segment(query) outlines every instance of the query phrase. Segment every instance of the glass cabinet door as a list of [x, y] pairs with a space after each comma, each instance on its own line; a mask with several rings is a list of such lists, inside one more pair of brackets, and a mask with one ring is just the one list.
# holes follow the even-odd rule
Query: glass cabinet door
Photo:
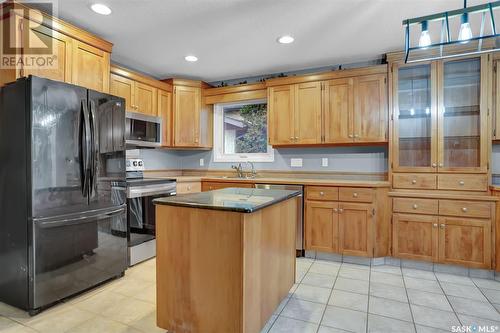
[[487, 138], [486, 125], [486, 110], [482, 110], [481, 81], [481, 58], [474, 58], [446, 61], [439, 64], [439, 88], [440, 103], [438, 119], [439, 150], [439, 171], [487, 171], [481, 156], [486, 153], [483, 148]]
[[394, 156], [393, 165], [395, 171], [406, 171], [435, 172], [436, 160], [436, 121], [434, 84], [435, 66], [430, 64], [399, 67], [394, 78], [396, 88], [395, 97], [394, 131], [393, 152]]

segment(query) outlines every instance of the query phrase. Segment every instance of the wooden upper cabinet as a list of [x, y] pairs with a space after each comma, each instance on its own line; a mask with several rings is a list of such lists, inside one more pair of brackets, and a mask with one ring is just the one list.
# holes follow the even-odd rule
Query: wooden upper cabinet
[[475, 57], [436, 61], [417, 65], [393, 65], [393, 142], [392, 167], [395, 172], [466, 173], [487, 173], [489, 154], [488, 145], [489, 135], [488, 131], [490, 119], [488, 113], [488, 69], [492, 67], [488, 54]]
[[199, 145], [200, 141], [199, 135], [200, 131], [201, 94], [201, 88], [197, 87], [183, 86], [174, 86], [173, 106], [174, 114], [174, 145], [182, 147], [195, 147]]
[[128, 112], [137, 112], [134, 102], [135, 100], [135, 82], [131, 79], [112, 73], [111, 72], [110, 79], [110, 94], [124, 98], [126, 102], [125, 110]]
[[387, 88], [386, 86], [387, 78], [385, 74], [378, 74], [359, 77], [354, 79], [354, 106], [353, 111], [354, 135], [354, 142], [387, 142]]
[[162, 90], [158, 89], [158, 116], [162, 118], [162, 146], [171, 146], [172, 142], [171, 134], [172, 126], [172, 93], [167, 91]]
[[488, 150], [488, 111], [487, 82], [489, 63], [488, 56], [442, 61], [438, 63], [438, 123], [438, 171], [443, 172], [487, 172]]
[[341, 254], [347, 255], [371, 257], [373, 254], [373, 236], [372, 231], [373, 219], [372, 204], [340, 203], [339, 206], [339, 237], [340, 241], [339, 248]]
[[295, 85], [295, 99], [294, 118], [295, 122], [294, 141], [295, 144], [316, 144], [321, 143], [321, 114], [322, 110], [321, 101], [321, 90], [322, 86], [321, 82], [314, 82], [310, 83], [304, 83]]
[[491, 268], [491, 220], [457, 218], [447, 217], [439, 217], [439, 262], [445, 263], [465, 265], [469, 267], [482, 268]]
[[336, 143], [353, 142], [353, 120], [354, 94], [353, 78], [345, 78], [343, 79], [337, 79], [328, 81], [324, 83], [324, 95], [323, 120], [324, 142], [327, 143]]
[[307, 250], [330, 252], [339, 252], [339, 225], [338, 202], [333, 202], [306, 201], [305, 238], [305, 246]]
[[135, 102], [137, 107], [136, 111], [145, 114], [153, 116], [157, 116], [157, 109], [158, 97], [157, 88], [144, 84], [140, 82], [135, 82]]
[[79, 41], [75, 40], [73, 44], [73, 59], [72, 82], [77, 85], [102, 92], [109, 92], [110, 62], [110, 54], [99, 49]]
[[295, 97], [294, 99], [295, 90], [293, 85], [287, 85], [283, 86], [278, 86], [269, 88], [268, 93], [268, 99], [269, 113], [268, 117], [269, 135], [269, 140], [271, 145], [286, 145], [293, 144], [295, 140], [295, 120], [294, 122], [295, 114], [294, 110], [295, 104]]
[[[57, 18], [37, 10], [33, 10], [28, 6], [19, 2], [10, 2], [2, 4], [5, 15], [0, 18], [0, 24], [10, 24], [14, 28], [9, 36], [13, 40], [6, 40], [11, 45], [15, 45], [19, 51], [18, 55], [43, 57], [43, 65], [36, 65], [40, 63], [38, 59], [32, 64], [23, 64], [19, 63], [14, 66], [0, 70], [0, 86], [25, 76], [32, 75], [63, 82], [72, 83], [103, 92], [109, 92], [109, 60], [112, 49], [112, 44], [102, 39]], [[57, 27], [56, 31], [51, 27]], [[3, 20], [13, 20], [9, 22]]]
[[[52, 45], [52, 52], [51, 56], [53, 60], [53, 66], [37, 68], [32, 66], [25, 67], [21, 67], [21, 76], [27, 76], [32, 75], [64, 82], [71, 82], [72, 76], [72, 60], [73, 50], [72, 48], [73, 40], [69, 37], [65, 35], [27, 19], [23, 19], [23, 29], [29, 29], [31, 35], [37, 38], [46, 45]], [[23, 44], [28, 42], [23, 40]], [[23, 34], [23, 38], [27, 35]]]

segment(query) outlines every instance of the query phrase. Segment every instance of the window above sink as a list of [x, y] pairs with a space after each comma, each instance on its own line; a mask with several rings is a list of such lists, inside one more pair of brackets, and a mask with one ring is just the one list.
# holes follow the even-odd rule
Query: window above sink
[[214, 110], [214, 162], [274, 162], [274, 152], [272, 147], [268, 143], [267, 110], [267, 100], [251, 100], [242, 102], [216, 104]]

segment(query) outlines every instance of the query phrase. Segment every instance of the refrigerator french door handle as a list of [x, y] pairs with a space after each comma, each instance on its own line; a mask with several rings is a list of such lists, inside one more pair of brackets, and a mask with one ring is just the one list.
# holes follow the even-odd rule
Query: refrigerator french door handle
[[39, 221], [34, 221], [39, 227], [44, 228], [50, 228], [80, 224], [88, 222], [94, 222], [98, 218], [108, 218], [121, 215], [126, 212], [126, 208], [120, 208], [104, 213], [100, 212], [100, 213], [91, 214], [69, 219], [65, 218], [58, 220], [38, 222]]
[[97, 117], [95, 105], [95, 102], [91, 100], [89, 103], [90, 113], [90, 118], [91, 140], [91, 145], [92, 149], [91, 149], [90, 182], [90, 197], [95, 189], [97, 178], [97, 171], [99, 148], [99, 135]]
[[89, 197], [89, 192], [90, 170], [90, 158], [91, 151], [90, 153], [89, 147], [91, 150], [91, 135], [89, 113], [87, 106], [85, 101], [82, 101], [83, 114], [84, 118], [85, 139], [84, 162], [84, 184], [82, 189], [84, 197]]

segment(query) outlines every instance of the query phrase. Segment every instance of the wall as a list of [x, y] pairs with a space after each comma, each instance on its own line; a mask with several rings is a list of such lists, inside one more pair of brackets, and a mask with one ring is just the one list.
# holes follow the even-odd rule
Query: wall
[[[373, 146], [369, 147], [341, 147], [319, 148], [289, 148], [275, 149], [275, 162], [255, 163], [256, 170], [311, 171], [360, 172], [367, 173], [379, 173], [387, 171], [388, 155], [386, 147], [378, 146]], [[236, 163], [226, 163], [214, 162], [212, 151], [181, 151], [152, 149], [144, 149], [140, 151], [140, 156], [144, 159], [147, 170], [172, 169], [230, 169], [231, 165]], [[303, 158], [303, 167], [299, 168], [294, 167], [290, 167], [290, 158]], [[326, 157], [329, 161], [329, 167], [321, 167], [321, 159]], [[204, 158], [204, 166], [200, 166], [200, 159]]]

